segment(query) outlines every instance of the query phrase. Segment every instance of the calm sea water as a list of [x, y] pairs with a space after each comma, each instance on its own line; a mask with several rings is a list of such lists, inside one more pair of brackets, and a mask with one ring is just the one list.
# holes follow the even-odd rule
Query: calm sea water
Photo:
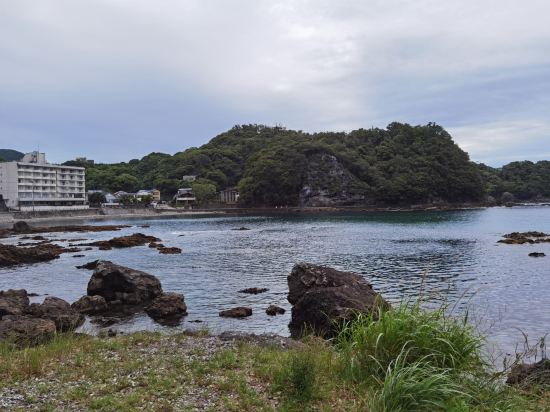
[[[184, 293], [189, 313], [179, 328], [206, 327], [212, 331], [233, 330], [287, 334], [291, 308], [286, 299], [287, 289], [286, 277], [295, 263], [305, 261], [360, 273], [391, 302], [398, 302], [403, 299], [417, 299], [421, 294], [430, 298], [433, 304], [443, 300], [455, 307], [456, 314], [469, 310], [474, 320], [503, 351], [511, 352], [523, 339], [523, 332], [534, 340], [550, 332], [550, 244], [530, 245], [505, 245], [497, 243], [502, 234], [513, 231], [537, 230], [550, 232], [550, 207], [526, 207], [446, 212], [404, 212], [333, 215], [306, 215], [190, 218], [103, 222], [135, 225], [122, 231], [85, 234], [53, 234], [58, 238], [84, 237], [95, 240], [137, 232], [155, 235], [167, 246], [176, 246], [183, 249], [182, 255], [162, 255], [147, 246], [120, 250], [83, 252], [87, 255], [80, 259], [65, 253], [56, 261], [0, 270], [0, 289], [23, 288], [42, 295], [34, 300], [41, 301], [45, 294], [58, 296], [71, 302], [85, 294], [91, 271], [79, 270], [74, 266], [99, 258], [149, 272], [159, 277], [165, 290]], [[118, 327], [125, 330], [163, 329], [146, 316], [140, 315], [121, 323]], [[238, 305], [251, 306], [254, 316], [243, 320], [221, 319], [217, 312]], [[270, 303], [287, 308], [285, 316], [268, 317], [264, 311]], [[248, 295], [237, 292], [244, 287], [268, 287], [269, 292], [257, 295]], [[533, 251], [546, 252], [546, 258], [532, 258], [527, 255]], [[248, 231], [231, 230], [242, 226], [248, 227]], [[139, 228], [143, 224], [149, 224], [151, 228]], [[200, 319], [202, 324], [192, 323]]]

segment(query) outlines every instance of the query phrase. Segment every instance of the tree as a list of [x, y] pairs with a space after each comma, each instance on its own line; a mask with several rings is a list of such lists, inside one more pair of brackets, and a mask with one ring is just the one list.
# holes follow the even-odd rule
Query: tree
[[88, 200], [91, 205], [99, 206], [101, 204], [106, 202], [106, 199], [104, 194], [100, 192], [95, 192], [90, 194], [89, 193]]

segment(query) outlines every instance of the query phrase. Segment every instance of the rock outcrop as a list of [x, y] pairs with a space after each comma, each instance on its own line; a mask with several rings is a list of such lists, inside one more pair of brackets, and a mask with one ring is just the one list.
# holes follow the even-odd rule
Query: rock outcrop
[[247, 307], [236, 307], [231, 309], [220, 311], [219, 314], [220, 317], [241, 318], [247, 317], [252, 315], [252, 309]]
[[387, 309], [391, 306], [381, 297], [363, 277], [353, 273], [340, 271], [326, 267], [303, 263], [295, 265], [288, 277], [288, 284], [289, 288], [288, 301], [293, 305], [291, 321], [289, 325], [292, 338], [300, 338], [303, 334], [311, 332], [326, 338], [333, 337], [337, 332], [339, 326], [342, 322], [352, 320], [359, 312], [368, 312], [380, 309]]
[[0, 341], [9, 341], [19, 345], [33, 345], [45, 342], [52, 338], [56, 332], [56, 325], [51, 319], [45, 319], [35, 318], [19, 315], [8, 315], [3, 317], [0, 323]]
[[20, 264], [27, 264], [48, 261], [58, 258], [60, 254], [70, 250], [57, 245], [49, 244], [48, 243], [35, 246], [27, 247], [20, 247], [12, 245], [8, 245], [0, 244], [0, 267], [12, 266]]
[[77, 225], [61, 226], [39, 227], [33, 227], [22, 221], [17, 221], [11, 229], [4, 229], [0, 230], [0, 237], [13, 235], [24, 234], [46, 233], [77, 232], [75, 233], [90, 232], [117, 231], [129, 227], [128, 225]]
[[28, 295], [26, 290], [22, 289], [18, 290], [13, 290], [12, 289], [5, 291], [0, 291], [0, 319], [7, 315], [22, 315], [26, 313], [28, 309], [29, 305], [29, 300]]
[[177, 323], [183, 316], [187, 315], [187, 307], [184, 301], [184, 297], [182, 294], [174, 293], [163, 293], [152, 301], [150, 305], [146, 307], [145, 312], [152, 318], [158, 321], [169, 323]]
[[116, 303], [124, 305], [136, 305], [148, 303], [162, 293], [162, 289], [160, 281], [153, 275], [137, 270], [115, 264], [109, 261], [98, 261], [95, 265], [95, 270], [88, 284], [87, 293], [89, 296], [100, 295], [110, 304]]
[[528, 254], [528, 256], [533, 257], [544, 257], [546, 256], [545, 253], [541, 252], [532, 252]]
[[159, 247], [158, 249], [160, 254], [181, 254], [182, 251], [181, 248], [173, 247]]
[[335, 155], [320, 151], [308, 155], [307, 160], [307, 170], [304, 184], [301, 189], [299, 195], [300, 206], [305, 207], [316, 207], [337, 206], [354, 205], [366, 202], [367, 186], [345, 167]]
[[498, 243], [511, 244], [532, 244], [545, 243], [550, 242], [550, 235], [542, 232], [534, 231], [530, 231], [528, 232], [514, 232], [503, 235], [503, 239], [499, 240]]
[[72, 308], [70, 304], [64, 300], [56, 297], [46, 297], [42, 304], [34, 303], [30, 305], [28, 311], [29, 315], [35, 318], [48, 319], [54, 322], [58, 332], [66, 332], [74, 330], [84, 323], [84, 316], [73, 308]]

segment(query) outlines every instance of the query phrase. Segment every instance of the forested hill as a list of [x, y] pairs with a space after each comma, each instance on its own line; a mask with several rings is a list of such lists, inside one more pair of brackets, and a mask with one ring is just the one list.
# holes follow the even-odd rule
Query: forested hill
[[[241, 204], [245, 206], [290, 206], [412, 204], [416, 203], [481, 201], [486, 195], [489, 179], [493, 192], [504, 190], [497, 170], [476, 165], [452, 140], [451, 136], [440, 126], [432, 123], [422, 126], [392, 123], [385, 129], [359, 129], [348, 133], [338, 132], [309, 133], [259, 125], [236, 126], [202, 146], [171, 155], [159, 153], [152, 153], [139, 160], [116, 164], [98, 164], [82, 163], [87, 169], [87, 183], [89, 189], [134, 191], [140, 188], [158, 188], [167, 199], [180, 187], [191, 185], [199, 199], [206, 201], [216, 198], [215, 192], [230, 187], [238, 187]], [[197, 175], [198, 179], [190, 185], [182, 181], [183, 175]], [[73, 160], [67, 164], [79, 164]]]
[[16, 150], [8, 149], [0, 149], [0, 161], [9, 161], [20, 160], [24, 155], [23, 153]]

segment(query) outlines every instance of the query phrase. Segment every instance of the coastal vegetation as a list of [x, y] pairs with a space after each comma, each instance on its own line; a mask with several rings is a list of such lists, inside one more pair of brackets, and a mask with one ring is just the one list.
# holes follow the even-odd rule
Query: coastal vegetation
[[[207, 204], [216, 201], [216, 192], [229, 187], [237, 187], [240, 193], [240, 205], [250, 206], [398, 205], [402, 204], [480, 202], [492, 195], [497, 201], [532, 200], [550, 197], [550, 162], [514, 162], [497, 169], [470, 161], [467, 153], [459, 148], [445, 129], [434, 123], [417, 126], [392, 122], [387, 128], [360, 129], [349, 132], [334, 132], [310, 133], [260, 125], [247, 125], [237, 126], [217, 136], [205, 145], [174, 154], [152, 153], [142, 158], [114, 164], [99, 164], [87, 161], [70, 161], [65, 164], [87, 167], [87, 188], [111, 191], [122, 190], [132, 192], [144, 187], [154, 187], [160, 190], [165, 199], [170, 199], [179, 187], [189, 186], [193, 188], [199, 203]], [[183, 175], [198, 176], [194, 182], [182, 182]]]
[[257, 341], [253, 337], [229, 340], [209, 335], [207, 331], [167, 334], [141, 332], [113, 337], [97, 337], [75, 334], [59, 334], [48, 344], [20, 349], [5, 342], [0, 344], [0, 399], [13, 410], [39, 409], [136, 410], [142, 408], [164, 411], [194, 409], [240, 411], [296, 411], [311, 410], [392, 412], [405, 411], [537, 411], [550, 410], [547, 388], [543, 386], [520, 387], [504, 384], [507, 369], [499, 373], [482, 355], [483, 337], [464, 320], [450, 317], [446, 310], [426, 311], [415, 305], [402, 304], [393, 310], [377, 313], [377, 319], [367, 314], [345, 325], [338, 337], [328, 341], [309, 336], [298, 342]]

